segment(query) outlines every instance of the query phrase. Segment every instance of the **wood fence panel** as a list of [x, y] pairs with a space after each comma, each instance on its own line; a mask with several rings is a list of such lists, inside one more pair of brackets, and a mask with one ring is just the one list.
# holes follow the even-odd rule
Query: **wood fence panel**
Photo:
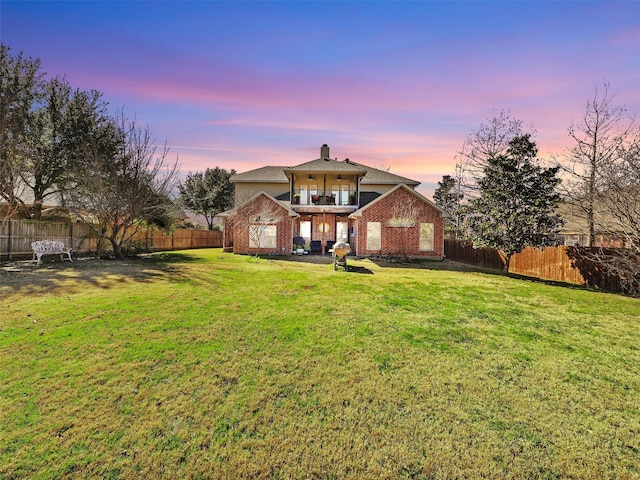
[[10, 229], [12, 225], [10, 220], [0, 223], [0, 254], [4, 253], [8, 256], [11, 252], [10, 247], [11, 247], [10, 242], [10, 234], [11, 230]]
[[504, 269], [504, 260], [500, 253], [494, 249], [486, 248], [474, 248], [470, 242], [466, 242], [454, 239], [447, 238], [445, 241], [445, 254], [447, 258], [464, 263], [468, 263], [487, 268]]
[[541, 259], [541, 252], [537, 249], [529, 248], [519, 254], [513, 255], [510, 261], [510, 272], [527, 276], [538, 277], [539, 262]]
[[151, 245], [153, 251], [169, 251], [173, 249], [173, 239], [172, 235], [164, 233], [163, 231], [159, 231], [154, 229], [152, 239], [153, 239], [152, 246]]
[[182, 229], [178, 229], [173, 232], [173, 249], [186, 249], [193, 248], [192, 235], [192, 230]]
[[[621, 292], [620, 280], [612, 276], [604, 274], [599, 266], [580, 255], [580, 249], [573, 247], [560, 246], [556, 247], [534, 248], [529, 246], [521, 252], [512, 256], [509, 269], [510, 273], [541, 279], [581, 285], [585, 285], [613, 292]], [[454, 239], [445, 239], [445, 252], [448, 259], [488, 268], [502, 269], [504, 264], [499, 261], [501, 257], [499, 252], [493, 249], [474, 249], [469, 243]]]
[[32, 255], [31, 242], [48, 239], [62, 242], [68, 246], [72, 246], [73, 232], [74, 227], [72, 223], [58, 222], [41, 222], [33, 220], [22, 220], [8, 219], [3, 227], [0, 242], [0, 256], [25, 256]]
[[93, 252], [97, 250], [98, 239], [96, 235], [88, 225], [79, 222], [72, 224], [72, 238], [69, 243], [75, 252]]
[[206, 230], [192, 230], [192, 240], [195, 248], [201, 248], [210, 246], [209, 244], [210, 234], [215, 233], [219, 233], [214, 231]]
[[208, 230], [207, 243], [203, 246], [221, 248], [223, 245], [223, 232], [215, 230], [216, 231]]
[[[21, 220], [9, 219], [0, 225], [0, 258], [28, 257], [32, 255], [31, 242], [45, 239], [61, 241], [66, 245], [72, 247], [75, 253], [88, 253], [95, 252], [97, 248], [97, 237], [88, 225], [81, 223], [49, 222], [41, 222], [33, 220]], [[144, 251], [154, 251], [212, 247], [217, 248], [223, 247], [222, 232], [218, 231], [182, 229], [177, 229], [168, 234], [154, 228], [139, 230], [132, 239], [137, 242]]]

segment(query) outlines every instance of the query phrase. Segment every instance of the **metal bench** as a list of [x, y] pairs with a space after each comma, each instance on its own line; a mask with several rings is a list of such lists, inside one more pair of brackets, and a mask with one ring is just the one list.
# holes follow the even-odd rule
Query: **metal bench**
[[33, 260], [37, 259], [37, 264], [41, 263], [41, 256], [47, 254], [60, 254], [60, 258], [64, 261], [63, 255], [67, 255], [69, 260], [72, 261], [72, 249], [64, 246], [63, 242], [48, 240], [43, 240], [30, 243], [33, 251]]

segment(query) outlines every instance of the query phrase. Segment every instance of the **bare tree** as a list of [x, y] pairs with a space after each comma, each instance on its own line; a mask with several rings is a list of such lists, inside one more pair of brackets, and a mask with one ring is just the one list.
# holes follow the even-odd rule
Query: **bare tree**
[[[509, 112], [502, 110], [480, 126], [477, 130], [472, 131], [465, 140], [456, 158], [456, 180], [463, 196], [470, 199], [478, 196], [478, 190], [477, 181], [484, 175], [484, 171], [489, 161], [500, 155], [506, 154], [511, 140], [524, 134], [522, 121], [511, 117]], [[535, 132], [532, 126], [527, 128], [529, 134]]]
[[249, 247], [255, 249], [256, 258], [260, 253], [262, 248], [270, 248], [272, 249], [277, 247], [277, 230], [283, 219], [287, 217], [283, 206], [264, 198], [259, 201], [252, 204], [245, 210], [249, 223]]
[[615, 240], [611, 246], [616, 248], [593, 247], [589, 248], [573, 249], [576, 256], [590, 260], [604, 273], [617, 279], [623, 292], [635, 296], [640, 296], [640, 128], [635, 130], [608, 163], [601, 165], [598, 172], [598, 188], [594, 191], [593, 210], [594, 229], [610, 240]]
[[238, 199], [239, 206], [226, 214], [225, 229], [232, 229], [240, 236], [247, 235], [248, 242], [247, 246], [249, 252], [253, 252], [257, 258], [264, 249], [273, 249], [277, 247], [278, 228], [283, 228], [284, 220], [288, 218], [287, 208], [276, 200], [262, 193], [247, 199]]
[[116, 257], [124, 256], [123, 248], [131, 239], [141, 225], [154, 225], [167, 229], [171, 227], [175, 216], [175, 206], [171, 196], [177, 184], [178, 163], [168, 161], [168, 149], [166, 145], [157, 148], [148, 127], [140, 127], [135, 120], [127, 119], [122, 112], [103, 133], [100, 139], [87, 152], [81, 169], [75, 172], [74, 188], [69, 190], [69, 206], [75, 215], [92, 228], [100, 239], [110, 244]]
[[[626, 107], [615, 104], [609, 83], [604, 82], [600, 88], [596, 88], [593, 97], [587, 101], [585, 113], [580, 122], [571, 124], [568, 134], [574, 143], [567, 153], [561, 165], [567, 177], [564, 183], [566, 196], [576, 218], [583, 221], [588, 231], [587, 247], [573, 249], [572, 253], [579, 260], [588, 260], [594, 264], [598, 271], [617, 279], [623, 292], [640, 297], [640, 128], [633, 114], [628, 114]], [[595, 247], [598, 234], [603, 237], [599, 247]]]
[[399, 229], [402, 232], [400, 244], [396, 248], [399, 252], [402, 260], [405, 261], [409, 260], [409, 252], [411, 249], [410, 232], [415, 228], [419, 214], [419, 201], [412, 195], [397, 200], [393, 205], [391, 211], [391, 218], [387, 221], [387, 226]]
[[587, 103], [584, 117], [577, 123], [572, 123], [569, 129], [569, 135], [574, 143], [567, 153], [561, 166], [566, 174], [564, 185], [564, 192], [576, 216], [585, 222], [588, 232], [588, 246], [594, 246], [596, 231], [596, 203], [598, 195], [605, 187], [610, 189], [610, 185], [605, 185], [605, 169], [612, 165], [618, 166], [621, 153], [628, 150], [625, 146], [633, 141], [633, 134], [636, 128], [634, 119], [626, 116], [626, 107], [614, 105], [614, 97], [610, 92], [609, 82], [604, 82], [601, 88], [596, 88], [594, 95]]

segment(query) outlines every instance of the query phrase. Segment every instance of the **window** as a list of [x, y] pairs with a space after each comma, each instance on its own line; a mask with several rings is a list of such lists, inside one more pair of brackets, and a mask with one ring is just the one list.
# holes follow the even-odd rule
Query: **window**
[[340, 186], [338, 185], [332, 185], [331, 190], [331, 195], [333, 199], [334, 204], [339, 205], [340, 203]]
[[381, 250], [381, 222], [367, 222], [367, 250], [376, 251]]
[[348, 233], [348, 222], [337, 221], [336, 225], [337, 229], [336, 230], [336, 241], [341, 242], [349, 243]]
[[420, 223], [420, 230], [419, 251], [434, 251], [434, 223]]
[[309, 194], [310, 198], [309, 199], [308, 204], [313, 204], [317, 203], [318, 199], [318, 186], [316, 185], [310, 185], [309, 188]]
[[340, 202], [341, 205], [349, 205], [349, 196], [350, 194], [349, 185], [344, 184], [346, 185], [341, 185], [341, 189]]
[[277, 248], [277, 229], [276, 225], [249, 225], [249, 248]]

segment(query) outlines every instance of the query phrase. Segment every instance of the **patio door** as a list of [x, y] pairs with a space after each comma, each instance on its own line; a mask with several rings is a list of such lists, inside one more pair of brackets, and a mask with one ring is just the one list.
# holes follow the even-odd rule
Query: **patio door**
[[336, 242], [343, 242], [347, 243], [349, 242], [348, 233], [348, 222], [344, 221], [337, 221], [336, 224]]
[[301, 184], [299, 188], [300, 197], [299, 201], [301, 205], [305, 205], [309, 204], [308, 197], [308, 185], [305, 184]]
[[310, 248], [311, 238], [312, 233], [311, 232], [311, 221], [300, 221], [300, 235], [304, 240], [305, 249], [309, 249]]

